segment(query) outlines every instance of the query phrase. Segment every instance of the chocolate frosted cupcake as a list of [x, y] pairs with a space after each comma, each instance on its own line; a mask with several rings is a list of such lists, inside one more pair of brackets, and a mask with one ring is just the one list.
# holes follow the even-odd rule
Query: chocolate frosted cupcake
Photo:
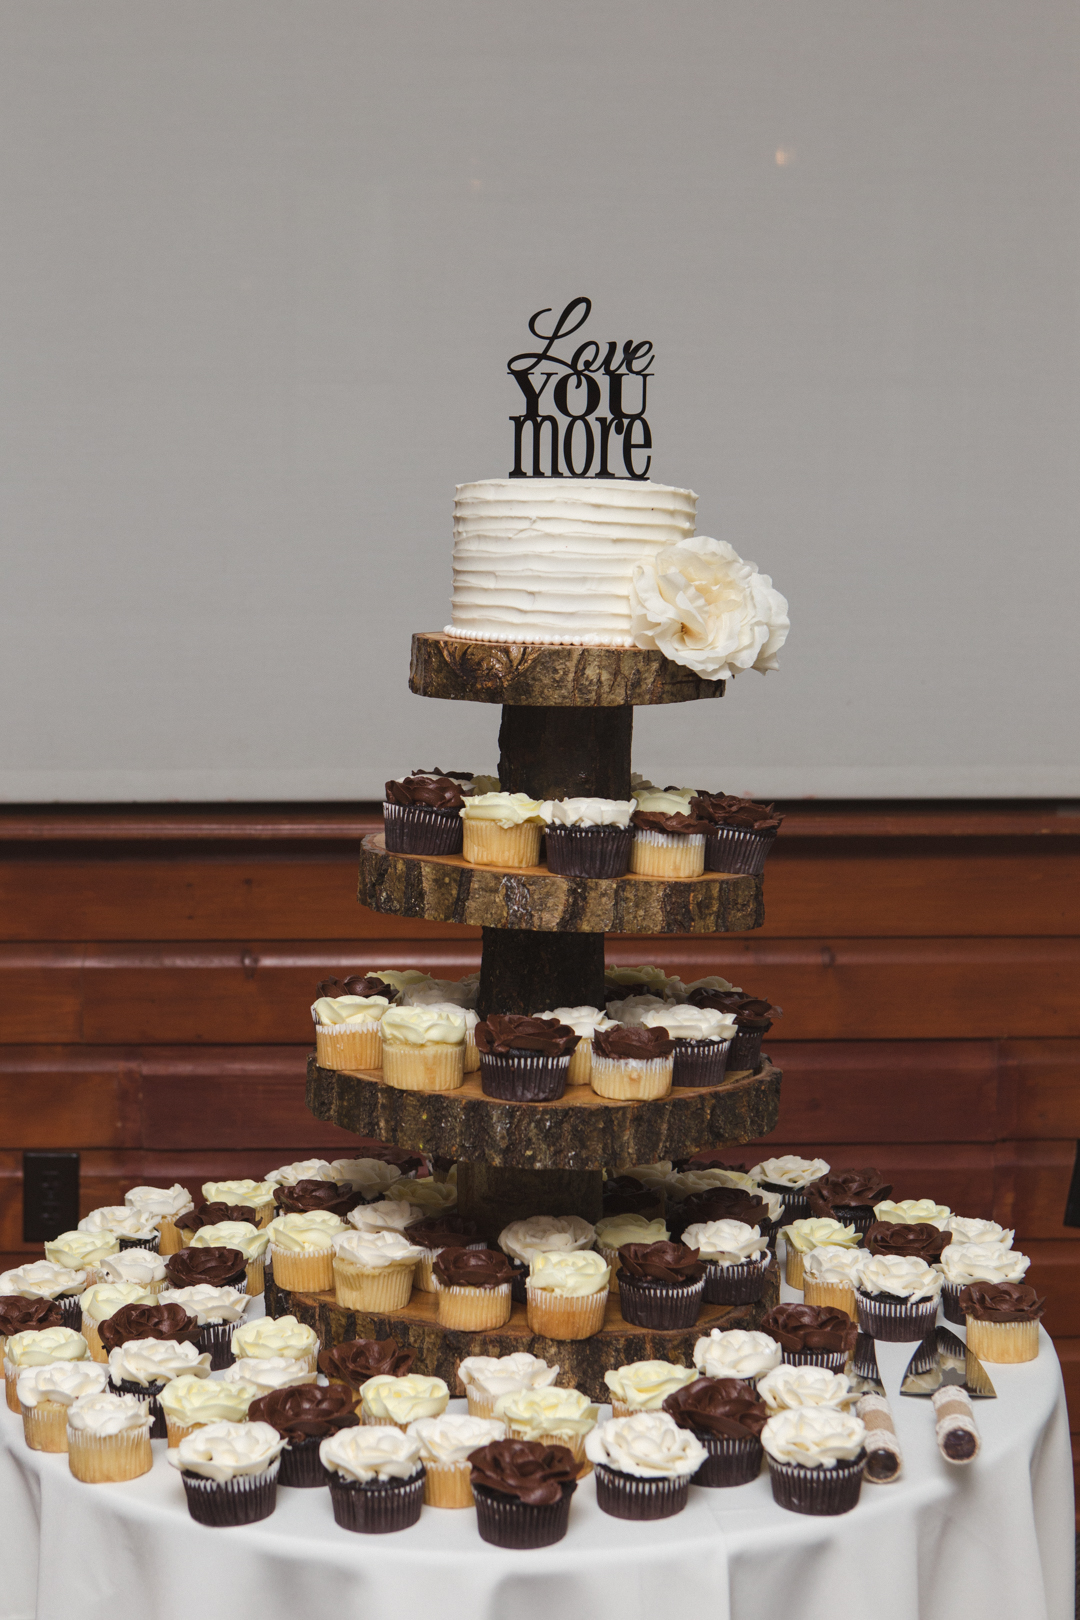
[[683, 1237], [688, 1246], [696, 1250], [706, 1265], [704, 1299], [706, 1303], [729, 1305], [757, 1302], [763, 1294], [772, 1256], [759, 1229], [739, 1221], [726, 1220], [692, 1225], [685, 1230]]
[[706, 835], [710, 830], [710, 820], [698, 810], [689, 795], [675, 791], [658, 791], [641, 794], [631, 820], [635, 835], [631, 852], [630, 869], [634, 874], [659, 879], [694, 878], [705, 871]]
[[280, 1456], [286, 1443], [268, 1423], [221, 1421], [198, 1428], [167, 1453], [168, 1461], [180, 1470], [191, 1518], [207, 1526], [226, 1527], [256, 1522], [270, 1516], [275, 1506]]
[[343, 1429], [358, 1427], [360, 1422], [349, 1388], [332, 1382], [325, 1387], [305, 1385], [276, 1390], [253, 1401], [248, 1410], [248, 1421], [270, 1424], [286, 1443], [282, 1452], [278, 1484], [302, 1488], [320, 1487], [329, 1484], [318, 1451], [322, 1441]]
[[691, 1481], [708, 1461], [708, 1451], [690, 1430], [678, 1426], [666, 1412], [642, 1411], [606, 1422], [587, 1436], [585, 1443], [586, 1456], [594, 1464], [597, 1503], [601, 1510], [615, 1517], [634, 1520], [651, 1520], [672, 1517], [686, 1506]]
[[511, 1292], [512, 1268], [506, 1256], [497, 1250], [443, 1247], [433, 1265], [432, 1272], [438, 1298], [438, 1322], [445, 1328], [463, 1331], [493, 1330], [504, 1325], [509, 1319], [512, 1311]]
[[867, 1230], [862, 1244], [868, 1255], [900, 1255], [922, 1259], [933, 1266], [940, 1262], [943, 1250], [950, 1244], [952, 1233], [927, 1224], [909, 1224], [874, 1221]]
[[829, 1164], [821, 1158], [809, 1160], [797, 1155], [783, 1155], [765, 1160], [750, 1169], [749, 1174], [763, 1189], [779, 1195], [783, 1201], [785, 1217], [789, 1222], [809, 1217], [810, 1211], [805, 1192], [808, 1183], [827, 1176], [830, 1170]]
[[804, 1194], [812, 1215], [825, 1218], [833, 1218], [845, 1225], [853, 1225], [861, 1233], [867, 1232], [875, 1220], [873, 1205], [891, 1196], [893, 1184], [885, 1183], [876, 1169], [867, 1168], [860, 1170], [833, 1171], [806, 1185]]
[[762, 1432], [762, 1442], [768, 1459], [774, 1500], [788, 1510], [815, 1516], [833, 1516], [852, 1510], [859, 1500], [865, 1457], [865, 1426], [859, 1418], [832, 1408], [820, 1406], [802, 1406], [772, 1415]]
[[408, 1227], [408, 1241], [425, 1252], [417, 1263], [414, 1279], [414, 1286], [424, 1292], [436, 1292], [431, 1268], [442, 1249], [486, 1248], [486, 1244], [479, 1234], [477, 1224], [451, 1212], [418, 1221]]
[[944, 1248], [938, 1263], [942, 1276], [941, 1302], [946, 1320], [962, 1323], [965, 1319], [959, 1298], [966, 1287], [974, 1283], [1022, 1283], [1030, 1264], [1028, 1257], [1004, 1244], [992, 1241], [967, 1243], [957, 1241], [954, 1234], [953, 1241]]
[[760, 876], [784, 817], [771, 805], [758, 805], [751, 800], [723, 794], [698, 795], [692, 802], [695, 810], [710, 826], [705, 842], [705, 870]]
[[477, 1528], [482, 1539], [497, 1546], [516, 1549], [530, 1549], [554, 1544], [566, 1535], [571, 1498], [576, 1488], [577, 1465], [569, 1448], [518, 1440], [503, 1440], [484, 1446], [470, 1454], [471, 1482], [477, 1510]]
[[637, 802], [595, 798], [568, 798], [544, 801], [540, 809], [546, 825], [546, 857], [549, 871], [563, 875], [609, 879], [621, 877], [628, 869], [634, 834], [629, 823]]
[[822, 1366], [840, 1372], [854, 1350], [858, 1332], [857, 1324], [838, 1308], [792, 1303], [781, 1303], [766, 1314], [760, 1323], [761, 1331], [773, 1338], [781, 1347], [782, 1359], [785, 1364]]
[[[352, 1210], [365, 1202], [364, 1193], [351, 1187], [343, 1187], [337, 1183], [318, 1180], [303, 1180], [292, 1186], [277, 1186], [274, 1190], [274, 1200], [278, 1214], [331, 1213], [343, 1219]], [[218, 1217], [222, 1219], [236, 1219], [235, 1215]]]
[[592, 1038], [591, 1088], [598, 1095], [617, 1100], [650, 1100], [666, 1096], [671, 1089], [675, 1047], [665, 1027], [659, 1026], [647, 1028], [642, 1025], [618, 1025], [609, 1029], [596, 1031]]
[[627, 1214], [637, 1214], [647, 1219], [662, 1217], [664, 1208], [663, 1195], [654, 1188], [648, 1187], [629, 1174], [619, 1174], [604, 1181], [602, 1193], [602, 1209], [605, 1217]]
[[706, 1268], [697, 1251], [677, 1242], [660, 1242], [649, 1244], [627, 1244], [619, 1249], [618, 1281], [621, 1313], [626, 1323], [656, 1330], [688, 1329], [696, 1323], [704, 1293]]
[[408, 1375], [412, 1368], [416, 1353], [413, 1348], [403, 1348], [393, 1336], [382, 1340], [364, 1339], [347, 1341], [333, 1345], [318, 1353], [318, 1370], [334, 1384], [343, 1385], [351, 1391], [354, 1406], [359, 1407], [361, 1387], [371, 1378], [378, 1375], [399, 1377]]
[[737, 991], [724, 991], [698, 987], [690, 992], [688, 998], [690, 1005], [717, 1010], [734, 1018], [736, 1031], [727, 1059], [727, 1073], [755, 1072], [760, 1064], [760, 1056], [763, 1037], [771, 1029], [773, 1019], [782, 1016], [782, 1010], [770, 1004], [767, 999], [750, 996]]
[[385, 848], [390, 852], [433, 856], [461, 854], [463, 842], [463, 831], [460, 811], [465, 801], [460, 784], [446, 776], [414, 775], [386, 781], [383, 807]]
[[762, 1460], [761, 1433], [768, 1419], [768, 1411], [752, 1386], [734, 1378], [701, 1377], [668, 1395], [661, 1408], [682, 1428], [690, 1430], [705, 1449], [707, 1456], [693, 1477], [693, 1483], [710, 1487], [736, 1486], [751, 1482], [759, 1476]]
[[103, 1346], [108, 1353], [134, 1340], [153, 1340], [192, 1344], [198, 1344], [201, 1337], [201, 1327], [196, 1317], [189, 1315], [181, 1304], [170, 1303], [162, 1305], [130, 1304], [123, 1306], [111, 1316], [101, 1321], [98, 1331]]
[[328, 1475], [332, 1507], [337, 1525], [350, 1531], [373, 1534], [390, 1533], [409, 1527], [419, 1520], [423, 1503], [425, 1476], [418, 1440], [395, 1426], [362, 1427], [342, 1429], [320, 1442], [320, 1460]]
[[1037, 1359], [1039, 1346], [1039, 1324], [1047, 1303], [1033, 1289], [1022, 1284], [1009, 1282], [996, 1283], [977, 1282], [967, 1285], [960, 1294], [959, 1302], [967, 1327], [967, 1347], [983, 1361], [997, 1364], [1020, 1363]]
[[573, 1030], [552, 1020], [492, 1013], [476, 1026], [475, 1039], [480, 1055], [481, 1086], [485, 1095], [508, 1101], [527, 1102], [555, 1100], [563, 1095], [571, 1055], [580, 1040]]
[[168, 1285], [173, 1288], [184, 1288], [204, 1284], [214, 1287], [230, 1287], [244, 1293], [247, 1289], [247, 1271], [245, 1258], [240, 1250], [212, 1247], [187, 1248], [168, 1257], [165, 1264]]

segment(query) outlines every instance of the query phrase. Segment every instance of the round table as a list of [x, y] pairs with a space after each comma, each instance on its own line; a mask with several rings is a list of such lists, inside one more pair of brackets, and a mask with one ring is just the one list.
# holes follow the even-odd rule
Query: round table
[[153, 1471], [130, 1483], [86, 1486], [71, 1477], [65, 1456], [33, 1452], [24, 1444], [21, 1420], [4, 1408], [0, 1420], [0, 1511], [5, 1553], [0, 1571], [0, 1620], [214, 1620], [251, 1614], [267, 1620], [408, 1615], [413, 1620], [635, 1620], [694, 1615], [714, 1620], [825, 1620], [856, 1609], [883, 1620], [1073, 1620], [1074, 1532], [1069, 1432], [1059, 1362], [1045, 1332], [1036, 1363], [988, 1368], [999, 1398], [975, 1403], [983, 1444], [974, 1465], [953, 1469], [936, 1450], [930, 1401], [898, 1396], [900, 1377], [915, 1346], [878, 1344], [878, 1357], [904, 1453], [904, 1477], [888, 1487], [864, 1485], [859, 1506], [845, 1517], [816, 1519], [783, 1511], [772, 1502], [768, 1476], [736, 1489], [691, 1488], [689, 1508], [673, 1519], [646, 1524], [621, 1521], [600, 1513], [591, 1476], [577, 1486], [566, 1540], [538, 1552], [507, 1552], [480, 1541], [473, 1512], [424, 1508], [419, 1525], [399, 1534], [369, 1538], [336, 1527], [327, 1491], [279, 1488], [275, 1514], [257, 1525], [226, 1529], [203, 1528], [188, 1516], [180, 1475], [166, 1462], [164, 1441], [155, 1441]]

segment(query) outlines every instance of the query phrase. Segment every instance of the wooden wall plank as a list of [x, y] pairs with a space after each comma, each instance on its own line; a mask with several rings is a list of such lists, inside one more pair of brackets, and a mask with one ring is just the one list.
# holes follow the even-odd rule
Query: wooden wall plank
[[1014, 1246], [1032, 1259], [1027, 1280], [1048, 1302], [1043, 1324], [1055, 1338], [1080, 1337], [1080, 1233], [1076, 1233], [1075, 1240], [1058, 1242], [1029, 1239], [1018, 1234]]
[[1002, 1066], [1015, 1092], [1015, 1120], [1011, 1134], [1020, 1137], [1043, 1138], [1065, 1136], [1080, 1140], [1080, 1041], [1055, 1038], [1045, 1038], [1005, 1043], [1002, 1052]]
[[[814, 1145], [825, 1131], [833, 1136], [842, 1124], [845, 1134], [858, 1141], [993, 1141], [996, 1135], [998, 1073], [996, 1044], [990, 1041], [836, 1041], [802, 1042], [774, 1039], [772, 1031], [764, 1044], [783, 1075], [777, 1135], [790, 1142]], [[773, 1028], [784, 1031], [788, 1021], [786, 1014]]]

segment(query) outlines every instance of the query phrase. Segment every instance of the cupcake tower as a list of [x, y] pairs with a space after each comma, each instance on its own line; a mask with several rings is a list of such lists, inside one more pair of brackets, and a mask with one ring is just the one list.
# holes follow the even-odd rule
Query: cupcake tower
[[[754, 1053], [719, 1085], [683, 1083], [659, 1096], [635, 1087], [637, 1072], [657, 1067], [646, 1030], [630, 1032], [638, 1041], [578, 1038], [575, 1049], [590, 1051], [596, 1078], [547, 1100], [529, 1085], [535, 1062], [509, 1039], [510, 1023], [545, 1009], [605, 1008], [605, 936], [615, 934], [717, 933], [758, 927], [763, 919], [761, 863], [777, 823], [745, 836], [703, 827], [670, 836], [659, 824], [628, 827], [618, 810], [630, 808], [633, 707], [722, 696], [723, 683], [702, 681], [653, 650], [528, 645], [519, 647], [425, 634], [414, 638], [411, 688], [423, 696], [503, 704], [498, 783], [474, 784], [471, 812], [459, 820], [452, 776], [430, 773], [431, 787], [388, 783], [385, 831], [363, 840], [360, 900], [383, 914], [477, 924], [484, 930], [474, 1045], [460, 1073], [447, 1080], [438, 1063], [438, 1031], [418, 1031], [427, 1009], [383, 1010], [394, 1053], [381, 1069], [356, 1058], [327, 1063], [328, 1044], [309, 1063], [308, 1103], [314, 1114], [358, 1133], [457, 1162], [457, 1210], [492, 1246], [510, 1222], [543, 1214], [599, 1219], [604, 1180], [622, 1165], [689, 1157], [704, 1146], [766, 1135], [776, 1123], [780, 1074]], [[594, 1399], [603, 1397], [603, 1370], [635, 1361], [675, 1357], [713, 1325], [752, 1326], [777, 1295], [774, 1269], [760, 1298], [734, 1305], [703, 1302], [694, 1325], [654, 1327], [644, 1308], [627, 1315], [614, 1289], [586, 1338], [548, 1342], [518, 1297], [506, 1322], [452, 1327], [438, 1320], [437, 1296], [418, 1287], [403, 1304], [382, 1310], [317, 1289], [289, 1288], [276, 1266], [267, 1307], [312, 1323], [324, 1344], [393, 1332], [418, 1351], [418, 1367], [431, 1374], [451, 1374], [464, 1353], [503, 1355], [529, 1349], [573, 1365], [574, 1383]], [[559, 806], [585, 799], [615, 807], [595, 838]], [[658, 803], [649, 814], [679, 826], [701, 816], [696, 805]], [[723, 870], [706, 870], [705, 843], [724, 851]], [[415, 1024], [430, 1062], [406, 1049]], [[463, 837], [464, 853], [448, 853], [451, 833]], [[521, 821], [505, 813], [506, 795], [514, 795]], [[539, 812], [550, 831], [541, 856]], [[359, 996], [379, 996], [375, 985], [358, 985]], [[675, 842], [669, 858], [648, 855]]]

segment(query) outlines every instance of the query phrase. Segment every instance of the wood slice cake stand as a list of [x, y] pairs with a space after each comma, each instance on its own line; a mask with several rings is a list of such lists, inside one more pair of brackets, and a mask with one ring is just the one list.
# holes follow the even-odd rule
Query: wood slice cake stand
[[[492, 1243], [509, 1221], [533, 1214], [579, 1214], [594, 1222], [600, 1215], [603, 1173], [626, 1165], [687, 1156], [704, 1147], [756, 1139], [776, 1126], [781, 1074], [765, 1058], [757, 1072], [731, 1075], [718, 1088], [682, 1089], [649, 1103], [614, 1103], [578, 1086], [551, 1104], [502, 1103], [484, 1096], [476, 1076], [451, 1093], [409, 1093], [386, 1086], [379, 1071], [339, 1072], [319, 1067], [312, 1055], [308, 1071], [308, 1106], [315, 1115], [358, 1133], [458, 1160], [458, 1208]], [[724, 873], [683, 880], [565, 878], [542, 867], [501, 871], [470, 866], [460, 858], [388, 854], [381, 834], [362, 843], [359, 894], [360, 902], [381, 913], [480, 925], [484, 936], [477, 1012], [532, 1013], [541, 1008], [604, 1003], [605, 934], [707, 934], [756, 928], [764, 921], [761, 879]], [[633, 707], [722, 697], [724, 683], [705, 681], [656, 652], [634, 649], [496, 643], [425, 633], [413, 637], [410, 689], [423, 696], [502, 704], [499, 773], [501, 788], [541, 799], [580, 796], [630, 798]], [[324, 1344], [354, 1337], [393, 1337], [417, 1350], [416, 1370], [444, 1377], [456, 1391], [456, 1364], [468, 1354], [502, 1355], [526, 1348], [561, 1367], [559, 1382], [606, 1400], [603, 1371], [634, 1361], [661, 1358], [688, 1365], [695, 1340], [715, 1325], [754, 1327], [779, 1294], [775, 1265], [760, 1303], [738, 1307], [705, 1306], [690, 1332], [654, 1333], [624, 1323], [613, 1293], [602, 1332], [587, 1341], [554, 1342], [530, 1334], [523, 1306], [495, 1333], [452, 1333], [438, 1326], [435, 1296], [416, 1291], [400, 1313], [368, 1315], [337, 1307], [333, 1295], [288, 1293], [267, 1282], [267, 1309], [273, 1316], [292, 1312], [317, 1330]]]

